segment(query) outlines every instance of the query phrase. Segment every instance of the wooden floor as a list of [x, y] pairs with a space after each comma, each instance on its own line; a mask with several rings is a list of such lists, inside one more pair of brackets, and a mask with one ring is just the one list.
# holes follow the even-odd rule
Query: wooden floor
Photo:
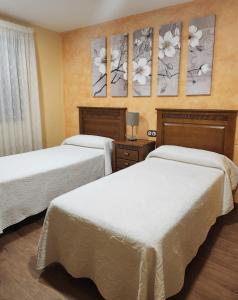
[[[29, 220], [7, 230], [7, 232], [0, 237], [0, 300], [28, 300], [32, 299], [37, 300], [57, 300], [66, 299], [89, 300], [103, 300], [92, 281], [85, 279], [75, 279], [68, 275], [61, 266], [57, 265], [49, 267], [40, 275], [35, 269], [37, 245], [43, 221], [43, 215], [39, 215]], [[197, 256], [190, 264], [187, 269], [184, 288], [179, 294], [169, 299], [172, 300], [238, 300], [238, 208], [228, 215], [219, 219], [216, 225], [212, 228], [204, 245], [201, 247]]]

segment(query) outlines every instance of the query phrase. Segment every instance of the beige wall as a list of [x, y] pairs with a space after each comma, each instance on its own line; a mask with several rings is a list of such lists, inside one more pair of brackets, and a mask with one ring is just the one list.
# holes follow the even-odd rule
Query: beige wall
[[63, 89], [63, 79], [62, 56], [62, 42], [61, 37], [58, 33], [40, 28], [35, 28], [36, 50], [38, 61], [38, 75], [40, 86], [40, 91], [42, 118], [42, 126], [44, 134], [44, 138], [45, 146], [49, 147], [60, 144], [64, 138], [64, 112]]
[[0, 19], [9, 21], [34, 28], [35, 35], [36, 51], [38, 66], [39, 89], [40, 93], [40, 98], [42, 122], [43, 138], [44, 146], [48, 147], [58, 145], [64, 139], [64, 114], [63, 91], [63, 82], [62, 59], [62, 38], [58, 33], [28, 24], [0, 14]]
[[[195, 0], [194, 2], [172, 7], [166, 8], [143, 14], [132, 16], [114, 21], [76, 30], [62, 34], [63, 38], [64, 87], [65, 103], [66, 133], [67, 136], [78, 133], [78, 117], [76, 105], [103, 106], [127, 106], [129, 111], [140, 111], [140, 125], [138, 131], [139, 137], [146, 137], [146, 130], [156, 128], [156, 120], [155, 107], [184, 108], [238, 109], [238, 51], [237, 26], [238, 4], [238, 0]], [[129, 31], [129, 79], [131, 75], [132, 41], [132, 34], [134, 30], [145, 27], [143, 26], [152, 26], [154, 29], [153, 76], [152, 89], [152, 96], [143, 98], [137, 97], [132, 97], [131, 88], [131, 80], [129, 80], [129, 97], [121, 98], [110, 97], [110, 89], [108, 88], [108, 97], [102, 98], [93, 98], [91, 95], [91, 72], [90, 43], [93, 38], [105, 35], [109, 38], [113, 34], [117, 34]], [[187, 43], [188, 27], [189, 21], [193, 18], [205, 16], [215, 13], [217, 17], [212, 92], [211, 96], [203, 96], [189, 97], [185, 95], [187, 52]], [[180, 87], [179, 97], [156, 97], [156, 71], [157, 67], [156, 58], [157, 54], [158, 32], [160, 25], [178, 21], [183, 21]], [[238, 130], [236, 130], [235, 160], [238, 162]], [[108, 40], [108, 51], [110, 48], [110, 38]], [[108, 87], [109, 85], [110, 78], [108, 75]]]

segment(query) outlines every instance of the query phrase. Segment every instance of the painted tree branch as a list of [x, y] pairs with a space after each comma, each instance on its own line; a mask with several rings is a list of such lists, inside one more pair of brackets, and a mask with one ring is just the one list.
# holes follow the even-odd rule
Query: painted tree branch
[[114, 81], [111, 81], [111, 84], [115, 84], [120, 80], [125, 80], [123, 78], [119, 77], [116, 81], [112, 82]]
[[195, 68], [187, 71], [188, 73], [192, 73], [192, 72], [201, 70], [201, 65], [199, 68]]
[[157, 76], [165, 77], [170, 78], [171, 78], [180, 74], [179, 72], [172, 74], [168, 76], [168, 75], [160, 73], [157, 74]]
[[94, 93], [94, 96], [99, 95], [97, 94], [101, 93], [101, 91], [107, 86], [106, 82], [99, 90]]
[[100, 76], [98, 80], [93, 84], [93, 87], [103, 79], [107, 74], [108, 73], [104, 73], [104, 74]]

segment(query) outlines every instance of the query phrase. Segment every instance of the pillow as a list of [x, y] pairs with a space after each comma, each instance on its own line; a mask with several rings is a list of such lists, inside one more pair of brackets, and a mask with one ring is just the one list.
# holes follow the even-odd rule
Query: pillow
[[199, 165], [203, 166], [216, 168], [224, 170], [230, 178], [231, 184], [233, 190], [235, 189], [238, 183], [238, 167], [227, 157], [221, 154], [210, 151], [184, 147], [178, 146], [168, 145], [164, 145], [159, 147], [153, 151], [148, 155], [148, 158], [152, 157], [156, 157], [171, 160], [187, 163]]
[[62, 144], [65, 145], [72, 145], [84, 147], [101, 149], [105, 149], [105, 145], [108, 144], [110, 145], [110, 149], [112, 149], [112, 143], [113, 139], [105, 137], [92, 135], [87, 135], [79, 134], [81, 135], [76, 135], [68, 138], [64, 140]]

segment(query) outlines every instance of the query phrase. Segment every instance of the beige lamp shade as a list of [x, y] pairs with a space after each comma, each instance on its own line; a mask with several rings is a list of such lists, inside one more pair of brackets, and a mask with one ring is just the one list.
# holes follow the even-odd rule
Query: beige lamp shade
[[133, 131], [134, 126], [138, 126], [139, 122], [139, 113], [137, 112], [128, 112], [127, 115], [127, 125], [132, 126], [132, 132], [131, 136], [128, 136], [127, 139], [133, 141], [137, 140], [136, 136], [134, 134], [134, 129]]
[[127, 125], [134, 126], [138, 126], [139, 122], [139, 113], [137, 112], [128, 112], [127, 115]]

